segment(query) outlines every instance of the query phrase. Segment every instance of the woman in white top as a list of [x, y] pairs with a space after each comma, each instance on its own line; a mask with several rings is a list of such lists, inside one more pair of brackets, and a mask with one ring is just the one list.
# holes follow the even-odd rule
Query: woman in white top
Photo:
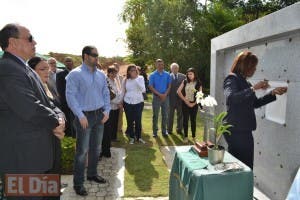
[[189, 68], [186, 73], [186, 79], [182, 82], [177, 91], [178, 96], [182, 99], [183, 102], [182, 107], [183, 117], [184, 139], [184, 143], [188, 143], [188, 122], [190, 117], [191, 125], [191, 129], [192, 133], [193, 141], [196, 142], [195, 136], [196, 128], [196, 119], [198, 108], [198, 106], [196, 102], [196, 94], [198, 91], [202, 91], [202, 86], [201, 81], [197, 78], [195, 69], [193, 68]]
[[117, 70], [114, 66], [110, 66], [107, 71], [107, 79], [108, 85], [112, 91], [115, 95], [115, 96], [110, 102], [111, 108], [108, 121], [104, 124], [104, 131], [102, 143], [102, 150], [100, 156], [100, 157], [104, 156], [105, 157], [111, 157], [110, 146], [111, 148], [111, 141], [116, 141], [117, 139], [117, 127], [119, 116], [119, 111], [122, 107], [122, 99], [123, 95], [122, 92], [121, 85], [118, 85], [115, 79], [117, 74]]
[[125, 81], [124, 82], [124, 105], [124, 110], [126, 115], [127, 123], [127, 133], [129, 134], [130, 138], [130, 144], [134, 144], [135, 138], [137, 142], [145, 143], [145, 141], [141, 139], [141, 126], [142, 114], [144, 103], [143, 93], [145, 92], [145, 88], [144, 79], [143, 77], [138, 75], [137, 67], [134, 65], [129, 65], [127, 69], [127, 77]]

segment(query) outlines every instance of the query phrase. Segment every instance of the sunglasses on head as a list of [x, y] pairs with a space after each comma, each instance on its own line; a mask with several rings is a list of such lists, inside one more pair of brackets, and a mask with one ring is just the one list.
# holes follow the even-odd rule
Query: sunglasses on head
[[91, 53], [87, 55], [94, 57], [95, 58], [97, 58], [99, 55], [95, 53]]

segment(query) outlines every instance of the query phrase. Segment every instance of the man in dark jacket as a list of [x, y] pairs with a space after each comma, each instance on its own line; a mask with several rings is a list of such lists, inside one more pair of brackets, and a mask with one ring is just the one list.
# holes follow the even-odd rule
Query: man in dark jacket
[[75, 139], [76, 135], [73, 125], [74, 116], [72, 112], [67, 104], [65, 90], [66, 92], [66, 82], [65, 78], [74, 67], [73, 60], [71, 57], [67, 57], [64, 59], [64, 63], [66, 67], [63, 71], [58, 72], [56, 75], [56, 86], [59, 96], [62, 110], [66, 116], [66, 131], [65, 129], [66, 136], [74, 137]]
[[64, 114], [50, 102], [37, 75], [31, 68], [26, 65], [26, 61], [35, 55], [35, 47], [36, 43], [28, 29], [18, 24], [7, 24], [0, 32], [0, 47], [4, 50], [4, 54], [0, 62], [0, 85], [1, 89], [0, 96], [0, 156], [1, 160], [0, 165], [0, 177], [7, 173], [36, 173], [41, 174], [46, 173], [50, 173], [54, 162], [54, 142], [55, 136], [61, 138], [64, 136]]

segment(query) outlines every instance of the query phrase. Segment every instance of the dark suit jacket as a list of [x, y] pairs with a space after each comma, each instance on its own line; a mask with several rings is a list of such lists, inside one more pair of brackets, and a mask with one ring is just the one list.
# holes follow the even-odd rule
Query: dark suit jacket
[[169, 97], [170, 106], [175, 106], [173, 105], [180, 104], [181, 106], [181, 100], [179, 96], [177, 95], [177, 91], [179, 87], [182, 82], [186, 77], [184, 74], [180, 73], [176, 74], [178, 75], [177, 81], [175, 80], [175, 76], [172, 72], [170, 75], [171, 79], [171, 86], [170, 90]]
[[51, 103], [46, 95], [40, 82], [36, 77], [32, 70], [16, 57], [9, 53], [5, 52], [2, 59], [0, 59], [0, 147], [0, 174], [8, 172], [23, 173], [42, 173], [49, 170], [53, 167], [54, 152], [54, 141], [55, 137], [51, 131], [58, 126], [58, 119], [62, 113]]
[[226, 105], [228, 114], [225, 119], [229, 124], [233, 125], [232, 129], [237, 130], [242, 130], [251, 131], [256, 129], [256, 119], [254, 109], [258, 108], [271, 102], [276, 100], [276, 96], [270, 93], [258, 99], [255, 94], [250, 87], [252, 86], [247, 80], [240, 75], [230, 74], [225, 78], [224, 83], [224, 92], [226, 100]]
[[60, 99], [60, 101], [63, 107], [67, 106], [65, 91], [66, 91], [66, 82], [65, 78], [68, 74], [70, 72], [66, 69], [64, 69], [64, 70], [57, 73], [56, 76], [56, 85], [57, 91], [59, 95]]

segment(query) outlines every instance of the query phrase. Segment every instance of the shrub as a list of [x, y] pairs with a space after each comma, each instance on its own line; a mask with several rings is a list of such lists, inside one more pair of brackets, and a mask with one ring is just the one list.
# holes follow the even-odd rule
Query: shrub
[[71, 137], [64, 137], [62, 141], [61, 142], [61, 173], [64, 174], [72, 174], [73, 172], [73, 166], [75, 154], [76, 141], [77, 140]]

